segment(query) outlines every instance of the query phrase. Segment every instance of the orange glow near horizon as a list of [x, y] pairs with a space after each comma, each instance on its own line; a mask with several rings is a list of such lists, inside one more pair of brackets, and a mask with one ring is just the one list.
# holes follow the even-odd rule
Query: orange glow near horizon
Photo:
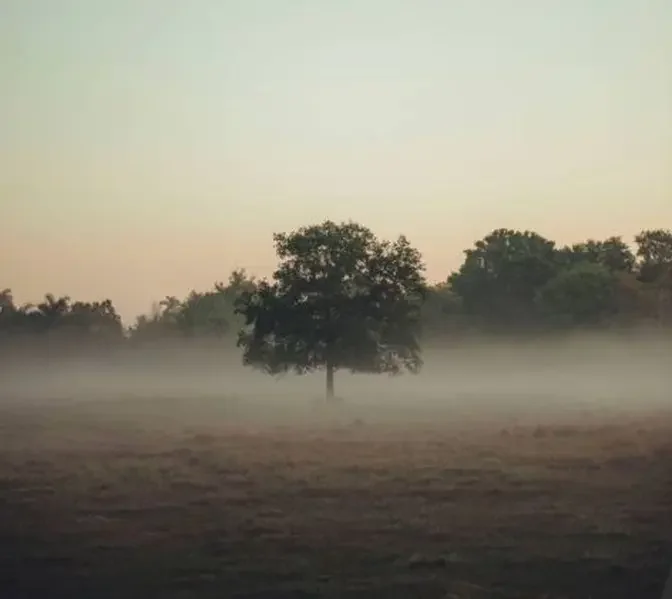
[[0, 5], [3, 74], [0, 197], [2, 201], [0, 287], [11, 287], [19, 301], [34, 301], [48, 292], [86, 299], [112, 298], [127, 323], [163, 297], [209, 287], [239, 266], [264, 277], [275, 267], [271, 233], [325, 220], [357, 220], [385, 238], [404, 233], [424, 254], [430, 280], [441, 281], [460, 264], [463, 250], [496, 227], [532, 229], [562, 244], [620, 234], [628, 242], [642, 228], [672, 227], [672, 30], [672, 3], [618, 0], [595, 7], [576, 0], [546, 4], [523, 0], [496, 11], [472, 3], [423, 0], [406, 8], [379, 0], [294, 4], [263, 1], [196, 0], [191, 3], [68, 0], [65, 4], [25, 0]]

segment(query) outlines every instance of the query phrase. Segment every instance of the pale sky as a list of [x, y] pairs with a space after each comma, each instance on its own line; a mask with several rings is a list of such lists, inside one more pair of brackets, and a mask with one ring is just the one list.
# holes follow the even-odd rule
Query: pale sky
[[629, 239], [642, 228], [672, 227], [672, 1], [658, 0], [0, 0], [0, 287], [11, 287], [19, 301], [39, 300], [46, 291], [86, 300], [112, 298], [127, 322], [167, 294], [185, 295], [190, 289], [207, 289], [237, 266], [267, 276], [275, 264], [271, 234], [327, 219], [360, 221], [385, 238], [405, 233], [424, 254], [431, 280], [442, 280], [462, 262], [462, 250], [496, 227], [531, 228], [562, 243], [617, 234]]

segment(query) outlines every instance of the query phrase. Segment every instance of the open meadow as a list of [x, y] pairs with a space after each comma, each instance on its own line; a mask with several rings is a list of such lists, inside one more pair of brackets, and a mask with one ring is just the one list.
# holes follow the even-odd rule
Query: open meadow
[[672, 599], [672, 1], [318, 1], [0, 0], [0, 599]]
[[448, 411], [374, 411], [348, 403], [338, 406], [265, 404], [219, 399], [141, 398], [134, 400], [66, 401], [38, 404], [8, 404], [0, 408], [0, 540], [0, 583], [3, 597], [104, 597], [395, 598], [478, 599], [482, 598], [611, 599], [658, 599], [670, 564], [672, 531], [672, 414], [661, 411], [580, 410], [530, 421], [514, 411], [488, 418], [463, 405]]

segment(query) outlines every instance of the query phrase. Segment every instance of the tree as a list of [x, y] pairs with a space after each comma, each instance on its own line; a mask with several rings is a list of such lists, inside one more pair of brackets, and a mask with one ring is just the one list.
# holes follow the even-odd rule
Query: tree
[[664, 324], [666, 310], [668, 310], [672, 293], [672, 230], [656, 229], [658, 230], [645, 230], [639, 233], [635, 238], [638, 247], [637, 252], [639, 276], [640, 281], [655, 289], [658, 319], [660, 325]]
[[124, 340], [123, 326], [111, 300], [89, 302], [79, 301], [72, 302], [68, 296], [56, 297], [52, 294], [46, 294], [44, 300], [37, 304], [16, 305], [10, 289], [0, 292], [0, 349], [3, 353], [3, 365], [8, 366], [7, 358], [13, 362], [28, 353], [34, 358], [53, 356], [54, 350], [63, 355], [81, 351], [106, 351], [113, 348], [118, 348]]
[[78, 301], [73, 303], [67, 316], [67, 324], [77, 330], [79, 335], [85, 335], [92, 338], [109, 341], [122, 339], [124, 334], [121, 320], [110, 298], [103, 301], [85, 302]]
[[40, 332], [54, 332], [62, 325], [66, 316], [71, 311], [71, 299], [67, 296], [57, 298], [49, 292], [45, 297], [44, 301], [33, 307], [27, 311]]
[[560, 251], [568, 256], [568, 266], [580, 262], [588, 262], [602, 265], [612, 272], [632, 272], [636, 262], [635, 257], [631, 250], [620, 236], [612, 236], [603, 241], [598, 241], [590, 239], [582, 243], [575, 244], [569, 248], [564, 248]]
[[499, 228], [475, 243], [474, 247], [465, 251], [465, 260], [458, 272], [452, 274], [448, 280], [453, 291], [461, 298], [464, 309], [470, 315], [491, 326], [512, 325], [534, 322], [536, 314], [535, 298], [537, 293], [557, 272], [559, 268], [554, 242], [530, 231], [523, 232]]
[[216, 283], [213, 290], [199, 293], [192, 291], [185, 301], [181, 304], [179, 312], [180, 325], [187, 335], [197, 337], [222, 337], [228, 333], [235, 324], [242, 326], [243, 322], [238, 322], [240, 317], [235, 312], [236, 301], [244, 291], [253, 291], [256, 285], [254, 278], [248, 278], [244, 269], [233, 271], [229, 277], [228, 284]]
[[461, 299], [451, 288], [447, 282], [429, 286], [422, 307], [422, 338], [424, 342], [436, 341], [456, 334], [465, 330], [468, 324], [465, 320]]
[[232, 271], [226, 284], [221, 282], [215, 283], [213, 289], [203, 292], [192, 290], [184, 300], [169, 295], [154, 307], [152, 314], [139, 316], [131, 330], [131, 334], [135, 341], [166, 339], [199, 338], [223, 338], [238, 325], [243, 325], [235, 311], [235, 300], [245, 291], [254, 290], [256, 283], [253, 277], [248, 277], [244, 269]]
[[0, 342], [5, 342], [9, 335], [15, 332], [18, 327], [20, 329], [23, 323], [22, 318], [23, 314], [20, 309], [16, 306], [11, 289], [8, 288], [0, 291]]
[[573, 326], [578, 325], [596, 325], [615, 312], [617, 304], [617, 277], [604, 265], [592, 262], [581, 262], [562, 270], [541, 289], [537, 296], [537, 302], [543, 312], [558, 324]]
[[245, 326], [238, 336], [244, 363], [273, 374], [292, 370], [300, 374], [322, 368], [326, 370], [326, 399], [334, 398], [334, 372], [342, 368], [352, 371], [395, 374], [405, 370], [418, 372], [422, 364], [417, 338], [422, 300], [426, 291], [424, 268], [420, 253], [402, 235], [395, 242], [379, 241], [369, 229], [353, 222], [341, 223], [326, 221], [321, 224], [299, 228], [296, 232], [274, 234], [275, 249], [280, 262], [270, 281], [262, 280], [253, 291], [243, 292], [236, 309], [245, 318]]
[[667, 230], [660, 229], [656, 230], [645, 230], [640, 232], [635, 238], [638, 247], [637, 254], [639, 261], [640, 274], [642, 279], [647, 281], [656, 279], [662, 274], [667, 274], [672, 263], [672, 230]]

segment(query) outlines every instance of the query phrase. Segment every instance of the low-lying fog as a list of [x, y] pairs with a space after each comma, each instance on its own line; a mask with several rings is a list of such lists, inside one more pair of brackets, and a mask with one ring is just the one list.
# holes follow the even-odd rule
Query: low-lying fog
[[[646, 407], [658, 408], [672, 403], [672, 339], [640, 335], [623, 337], [581, 336], [551, 341], [504, 342], [500, 341], [463, 342], [450, 347], [425, 349], [424, 354], [425, 365], [419, 376], [355, 375], [339, 371], [336, 376], [336, 393], [350, 405], [376, 405], [409, 409], [457, 407], [494, 410], [512, 408], [543, 411], [573, 407], [616, 407], [639, 410]], [[318, 400], [324, 396], [324, 376], [323, 372], [302, 376], [290, 374], [275, 378], [242, 366], [236, 350], [219, 355], [213, 351], [183, 347], [160, 356], [155, 352], [139, 350], [105, 359], [79, 359], [52, 358], [45, 364], [15, 363], [10, 369], [4, 368], [1, 395], [2, 403], [68, 400], [88, 401], [162, 398], [199, 399], [219, 397], [254, 402], [305, 402]]]

